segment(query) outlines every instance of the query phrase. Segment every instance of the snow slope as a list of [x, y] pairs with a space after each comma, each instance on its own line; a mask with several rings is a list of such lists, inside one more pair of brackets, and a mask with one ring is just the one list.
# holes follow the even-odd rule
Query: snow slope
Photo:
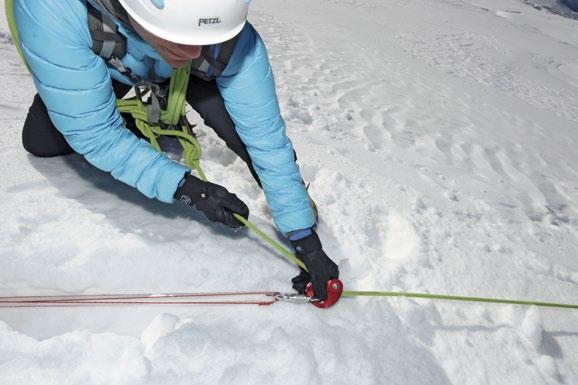
[[567, 17], [578, 19], [578, 0], [541, 0], [537, 1], [531, 0], [521, 0], [525, 3], [530, 5], [537, 9], [544, 9], [551, 12]]
[[[283, 110], [305, 179], [313, 182], [311, 191], [320, 208], [322, 220], [319, 230], [327, 251], [339, 264], [347, 289], [396, 290], [578, 302], [578, 109], [578, 21], [536, 10], [517, 0], [271, 0], [255, 2], [250, 17], [268, 44]], [[395, 299], [344, 299], [339, 305], [325, 312], [306, 305], [278, 304], [270, 308], [233, 307], [74, 309], [0, 309], [0, 384], [474, 384], [578, 384], [578, 312], [507, 306], [477, 305]], [[5, 213], [0, 234], [0, 295], [138, 292], [248, 290], [290, 290], [290, 279], [297, 270], [246, 232], [233, 233], [182, 209], [148, 200], [75, 156], [53, 159], [32, 159], [20, 146], [20, 129], [34, 92], [31, 80], [20, 62], [3, 19], [0, 24], [0, 76], [5, 88], [0, 108], [4, 134], [0, 139], [0, 209]], [[204, 127], [199, 136], [205, 149], [204, 164], [210, 178], [229, 187], [249, 203], [254, 221], [273, 232], [263, 196], [243, 165]]]

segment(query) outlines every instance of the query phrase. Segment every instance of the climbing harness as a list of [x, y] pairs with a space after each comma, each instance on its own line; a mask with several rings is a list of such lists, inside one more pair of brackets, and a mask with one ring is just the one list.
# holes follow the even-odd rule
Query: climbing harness
[[101, 12], [87, 2], [88, 18], [88, 24], [93, 43], [92, 50], [98, 55], [107, 61], [113, 58], [121, 58], [125, 56], [127, 52], [127, 40], [125, 36], [119, 33], [117, 25], [111, 16], [105, 12]]
[[[199, 58], [192, 60], [188, 67], [173, 71], [168, 89], [156, 83], [142, 79], [125, 66], [121, 60], [127, 53], [127, 38], [119, 30], [119, 24], [125, 23], [129, 19], [117, 0], [90, 0], [86, 2], [88, 15], [87, 21], [92, 40], [92, 50], [104, 60], [108, 66], [115, 69], [133, 83], [136, 96], [129, 99], [116, 99], [119, 112], [131, 115], [135, 120], [137, 128], [156, 150], [162, 151], [158, 138], [162, 136], [176, 137], [183, 150], [183, 158], [188, 166], [195, 170], [205, 179], [203, 172], [198, 165], [201, 149], [194, 137], [193, 126], [186, 120], [185, 102], [187, 86], [191, 74], [208, 81], [216, 79], [226, 67], [233, 53], [237, 43], [237, 36], [222, 43], [204, 46]], [[12, 37], [20, 55], [27, 68], [30, 69], [22, 51], [14, 15], [13, 0], [5, 0], [5, 9]]]
[[[117, 100], [117, 108], [122, 113], [129, 114], [134, 118], [136, 126], [148, 140], [153, 148], [162, 151], [159, 139], [162, 135], [177, 138], [183, 150], [183, 157], [185, 164], [196, 171], [203, 179], [207, 179], [199, 163], [201, 148], [192, 131], [193, 126], [187, 121], [185, 105], [186, 92], [190, 75], [190, 66], [186, 67], [174, 70], [170, 82], [167, 94], [156, 84], [139, 81], [135, 83], [135, 98]], [[148, 101], [143, 100], [148, 93]]]
[[217, 78], [228, 64], [236, 45], [237, 37], [223, 43], [203, 47], [200, 57], [192, 61], [184, 68], [173, 70], [168, 88], [151, 81], [142, 79], [125, 66], [121, 60], [127, 53], [127, 39], [119, 30], [117, 23], [127, 19], [126, 15], [116, 0], [107, 0], [105, 5], [87, 1], [88, 15], [88, 24], [93, 42], [92, 50], [104, 59], [108, 66], [115, 69], [133, 83], [136, 96], [128, 99], [118, 99], [116, 104], [119, 112], [131, 115], [138, 129], [156, 150], [163, 151], [158, 139], [162, 136], [176, 138], [182, 147], [184, 163], [193, 169], [206, 181], [206, 178], [199, 164], [201, 149], [194, 136], [193, 127], [186, 118], [185, 102], [188, 84], [191, 74], [208, 81]]
[[[171, 136], [177, 138], [183, 149], [183, 157], [185, 164], [197, 172], [203, 181], [208, 179], [200, 166], [201, 147], [193, 133], [192, 126], [186, 118], [185, 99], [189, 78], [193, 74], [209, 80], [218, 76], [226, 66], [236, 43], [235, 39], [222, 44], [204, 47], [202, 56], [184, 68], [174, 70], [171, 77], [168, 90], [152, 82], [143, 81], [126, 67], [119, 58], [126, 54], [126, 41], [118, 31], [113, 19], [108, 14], [89, 12], [89, 22], [93, 39], [93, 49], [106, 60], [108, 64], [130, 79], [134, 83], [136, 96], [129, 99], [121, 99], [116, 102], [120, 113], [130, 114], [134, 118], [137, 127], [155, 149], [162, 151], [159, 141], [160, 136]], [[243, 292], [209, 293], [89, 295], [65, 296], [38, 296], [0, 297], [0, 307], [37, 307], [41, 306], [60, 307], [90, 306], [149, 305], [214, 305], [237, 304], [266, 306], [281, 301], [287, 301], [293, 303], [311, 303], [318, 308], [330, 308], [342, 297], [402, 297], [420, 299], [435, 299], [453, 301], [549, 307], [563, 309], [578, 309], [578, 304], [566, 304], [546, 302], [406, 292], [378, 291], [344, 291], [343, 283], [336, 278], [327, 283], [328, 298], [324, 301], [313, 299], [313, 289], [311, 283], [307, 286], [306, 295], [288, 294], [273, 292]], [[295, 255], [260, 229], [254, 224], [238, 214], [233, 215], [258, 237], [307, 272], [306, 266]], [[13, 0], [5, 0], [6, 12], [14, 43], [28, 68], [19, 40], [13, 13]]]
[[[120, 32], [119, 25], [128, 25], [128, 16], [117, 0], [88, 0], [87, 4], [88, 14], [88, 25], [93, 44], [92, 50], [114, 68], [118, 70], [117, 66], [109, 61], [113, 60], [120, 61], [127, 53], [127, 37]], [[207, 81], [213, 80], [220, 76], [230, 61], [237, 43], [238, 35], [224, 42], [216, 44], [203, 45], [200, 56], [191, 62], [190, 73]], [[135, 83], [134, 79], [128, 78]]]

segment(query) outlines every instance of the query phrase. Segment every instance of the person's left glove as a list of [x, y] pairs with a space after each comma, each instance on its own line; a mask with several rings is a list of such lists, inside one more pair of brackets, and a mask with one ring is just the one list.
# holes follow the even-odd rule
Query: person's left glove
[[308, 283], [311, 282], [313, 286], [314, 298], [323, 301], [327, 299], [327, 283], [332, 279], [340, 277], [338, 267], [327, 255], [323, 250], [321, 242], [314, 229], [305, 230], [307, 235], [297, 238], [293, 235], [289, 234], [289, 239], [294, 247], [297, 257], [304, 263], [308, 270], [308, 272], [302, 269], [300, 274], [292, 279], [293, 287], [299, 294], [304, 294]]
[[192, 175], [188, 174], [179, 185], [174, 196], [177, 201], [186, 205], [193, 206], [204, 213], [209, 220], [222, 223], [232, 228], [242, 227], [244, 225], [232, 214], [238, 214], [245, 218], [249, 218], [249, 210], [246, 204], [234, 194], [229, 192], [225, 187], [212, 183], [204, 181]]

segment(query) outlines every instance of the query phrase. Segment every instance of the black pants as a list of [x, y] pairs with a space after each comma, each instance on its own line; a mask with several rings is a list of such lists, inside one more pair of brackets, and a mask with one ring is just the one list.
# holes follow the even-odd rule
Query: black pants
[[[218, 89], [215, 81], [208, 82], [196, 77], [192, 76], [189, 82], [186, 99], [189, 105], [198, 112], [204, 121], [205, 125], [213, 129], [218, 136], [226, 143], [227, 147], [237, 154], [247, 165], [255, 180], [260, 184], [259, 178], [256, 173], [246, 148], [237, 133], [234, 125], [225, 107], [223, 98]], [[49, 117], [46, 106], [37, 93], [34, 99], [24, 124], [22, 136], [24, 148], [33, 155], [39, 157], [53, 157], [74, 153], [73, 149], [69, 146], [64, 137], [54, 126]], [[123, 97], [132, 88], [119, 82], [113, 81], [113, 87], [117, 98]], [[138, 136], [142, 137], [131, 117], [125, 116], [126, 126]]]

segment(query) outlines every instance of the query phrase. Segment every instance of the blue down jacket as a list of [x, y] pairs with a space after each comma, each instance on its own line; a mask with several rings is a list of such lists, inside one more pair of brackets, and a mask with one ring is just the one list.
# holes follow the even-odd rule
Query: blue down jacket
[[[126, 128], [116, 107], [111, 78], [130, 84], [120, 73], [107, 67], [104, 61], [91, 50], [92, 41], [87, 22], [86, 0], [14, 0], [14, 13], [24, 55], [31, 69], [36, 87], [49, 112], [51, 120], [75, 151], [81, 154], [94, 166], [111, 173], [113, 177], [136, 188], [148, 197], [171, 203], [178, 184], [188, 169], [155, 150], [145, 140], [140, 140]], [[285, 124], [281, 116], [272, 73], [264, 43], [253, 27], [248, 23], [241, 33], [234, 53], [227, 68], [216, 81], [237, 131], [247, 148], [261, 181], [278, 229], [285, 234], [292, 231], [311, 227], [314, 223], [313, 214], [294, 159], [292, 145], [286, 134]], [[122, 61], [143, 79], [153, 75], [158, 79], [170, 78], [171, 68], [158, 53], [138, 36], [119, 22], [119, 29], [128, 37], [128, 52]]]

